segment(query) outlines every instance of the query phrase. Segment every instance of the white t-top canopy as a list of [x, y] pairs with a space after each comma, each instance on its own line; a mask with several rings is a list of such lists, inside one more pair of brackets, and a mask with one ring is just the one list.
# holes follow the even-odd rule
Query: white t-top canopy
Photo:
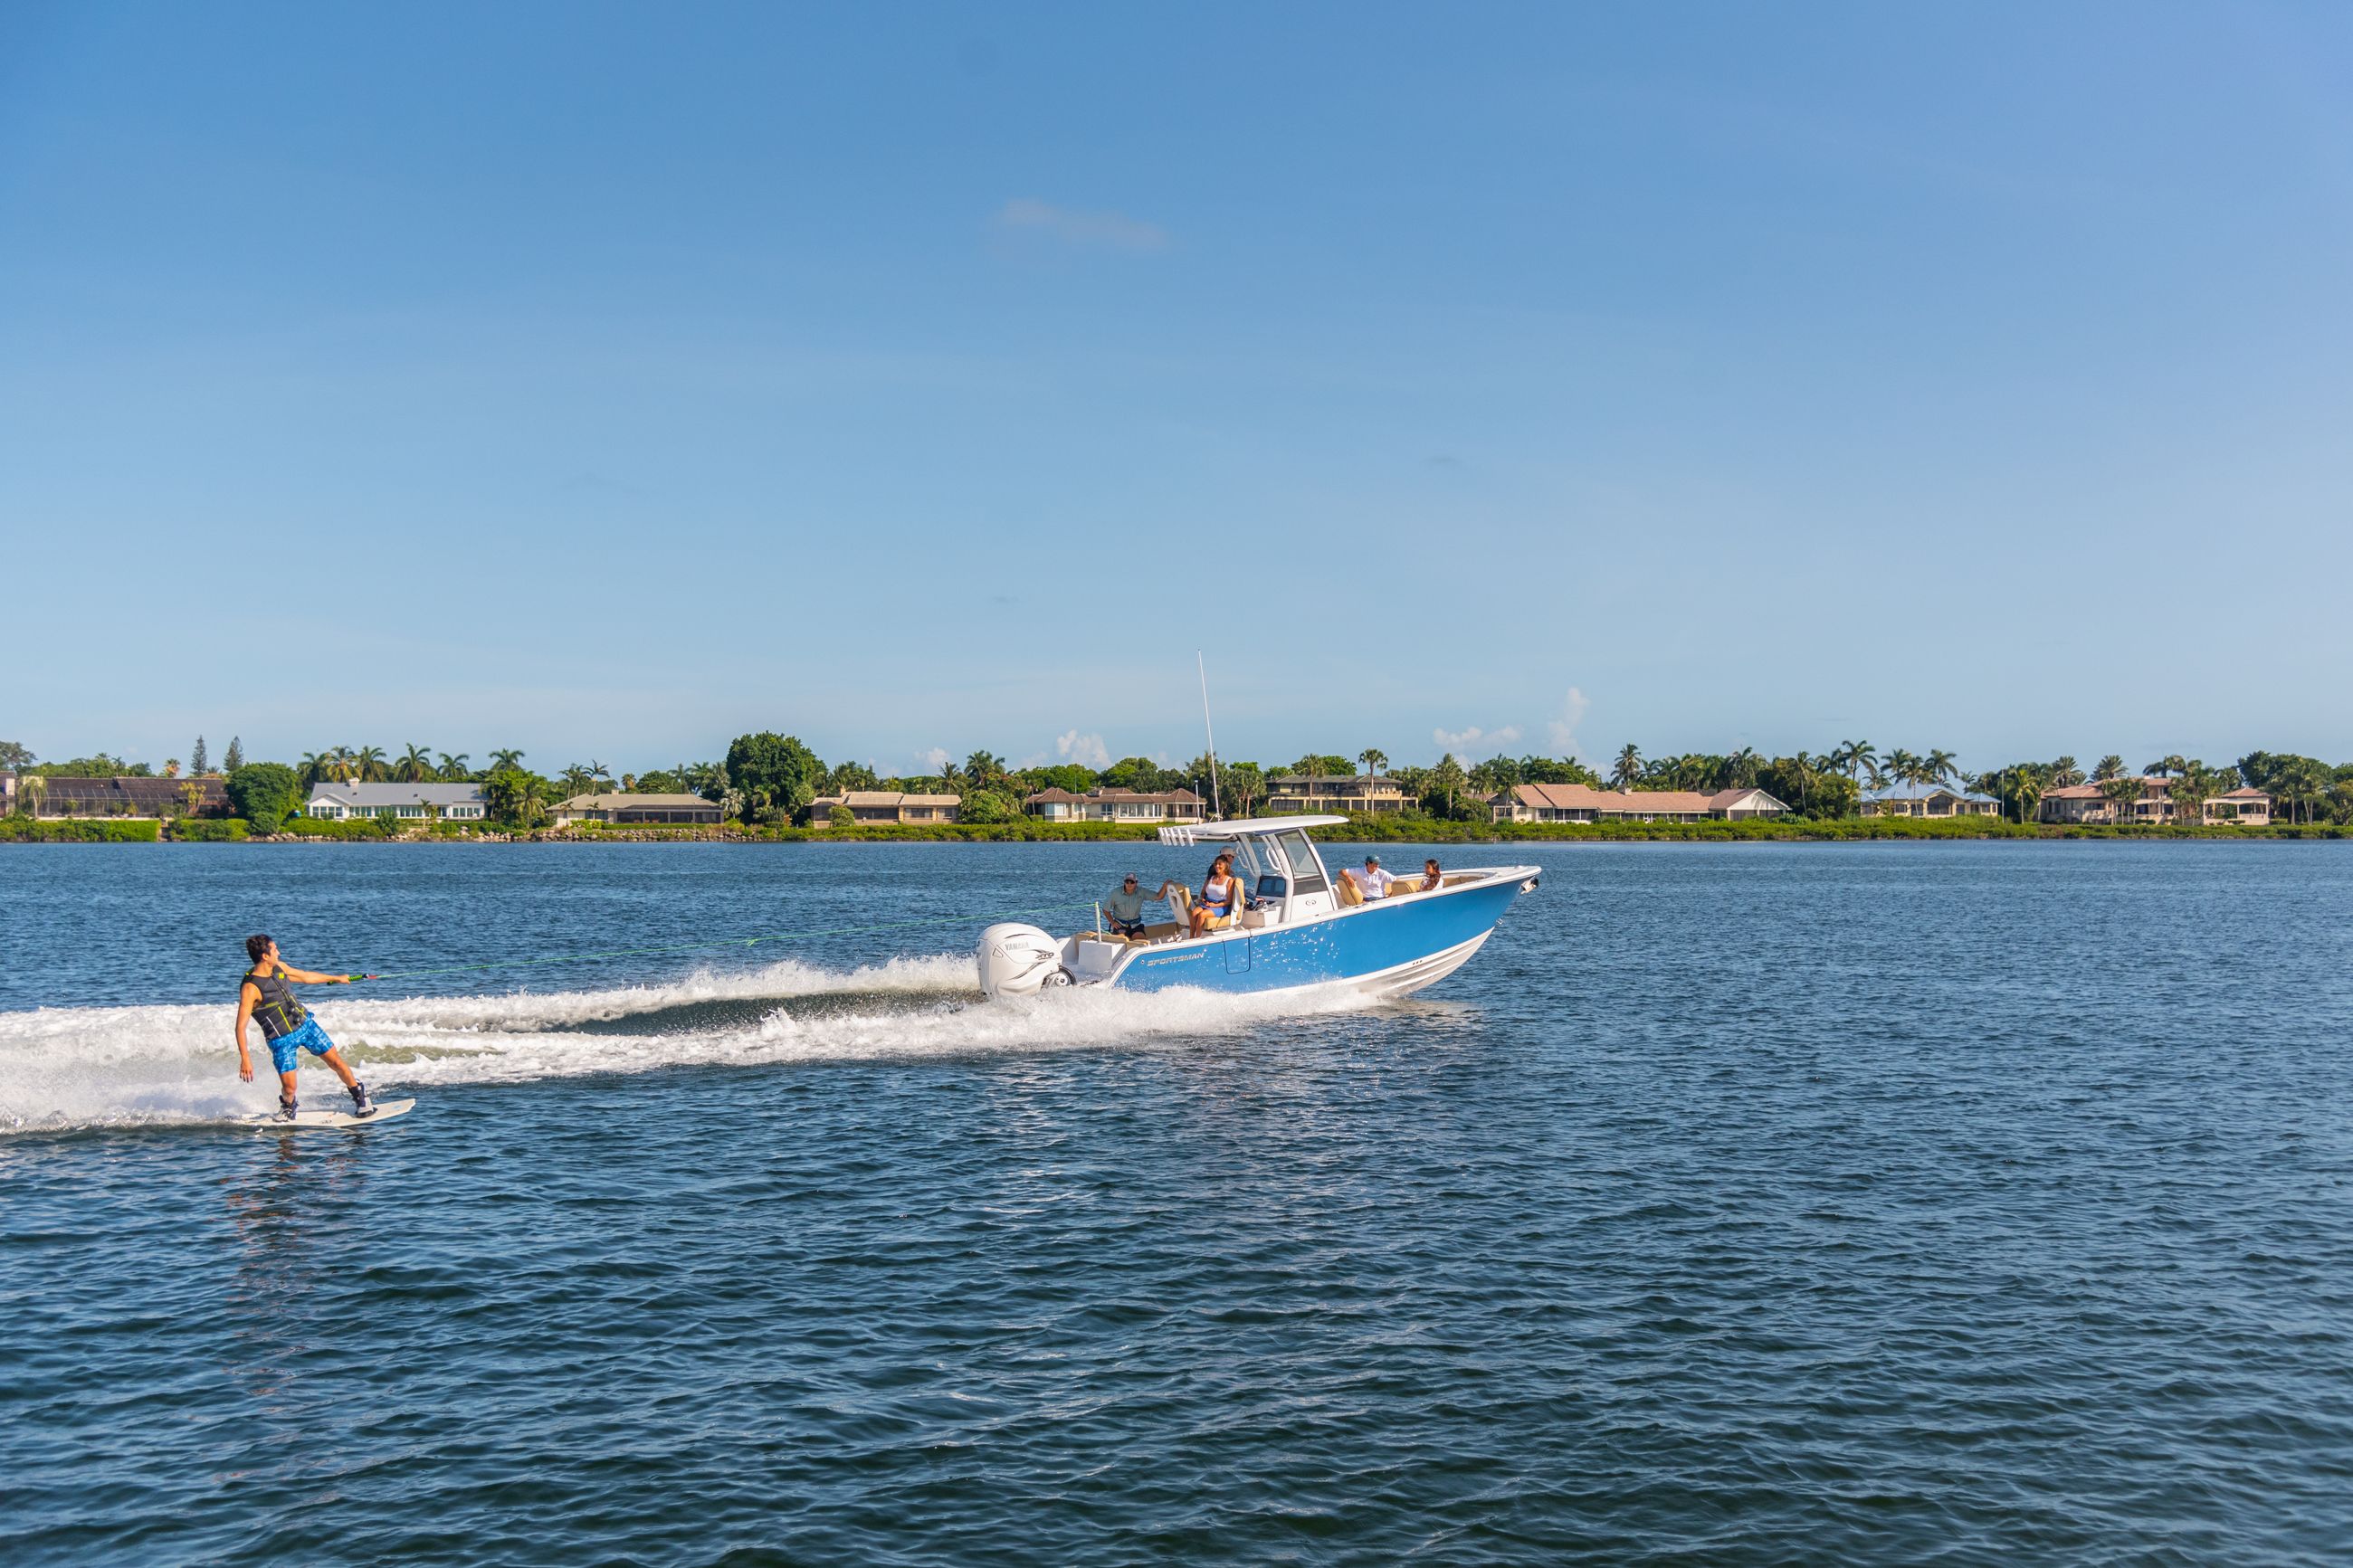
[[1165, 845], [1188, 847], [1200, 843], [1228, 841], [1333, 825], [1345, 825], [1347, 817], [1324, 815], [1321, 816], [1294, 816], [1162, 826], [1158, 831], [1159, 841]]

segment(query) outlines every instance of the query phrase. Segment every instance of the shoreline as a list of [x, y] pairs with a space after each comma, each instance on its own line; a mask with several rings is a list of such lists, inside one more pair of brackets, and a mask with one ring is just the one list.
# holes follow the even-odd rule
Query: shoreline
[[[2174, 826], [2004, 823], [1986, 820], [1852, 818], [1694, 823], [1530, 824], [1489, 825], [1416, 819], [1360, 818], [1312, 831], [1318, 843], [1501, 846], [1520, 843], [1795, 843], [2101, 840], [2176, 842], [2353, 839], [2353, 826], [2336, 824]], [[415, 829], [388, 835], [357, 824], [332, 824], [340, 831], [251, 835], [240, 820], [199, 819], [165, 834], [165, 823], [151, 818], [0, 819], [0, 845], [195, 842], [248, 845], [367, 844], [582, 845], [704, 842], [752, 847], [827, 843], [915, 844], [967, 843], [1156, 843], [1158, 825], [1009, 823], [892, 827], [751, 828], [730, 826], [548, 828], [521, 831]]]

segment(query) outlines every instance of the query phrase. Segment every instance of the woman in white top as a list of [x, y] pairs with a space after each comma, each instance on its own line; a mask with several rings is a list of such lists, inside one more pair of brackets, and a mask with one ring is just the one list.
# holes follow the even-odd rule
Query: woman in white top
[[1228, 924], [1242, 895], [1238, 880], [1231, 874], [1233, 857], [1229, 851], [1216, 857], [1191, 912], [1191, 935], [1197, 939], [1213, 927]]

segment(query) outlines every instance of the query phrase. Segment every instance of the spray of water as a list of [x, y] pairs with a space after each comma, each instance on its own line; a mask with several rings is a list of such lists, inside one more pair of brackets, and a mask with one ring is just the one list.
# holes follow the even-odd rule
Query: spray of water
[[[787, 961], [751, 971], [697, 973], [670, 984], [615, 989], [402, 999], [314, 998], [318, 1018], [377, 1092], [410, 1092], [434, 1085], [496, 1083], [690, 1065], [906, 1058], [1136, 1044], [1221, 1033], [1268, 1017], [1303, 1010], [1301, 1003], [1181, 991], [1145, 994], [1084, 989], [982, 1003], [974, 992], [971, 958], [957, 954], [901, 959], [843, 972]], [[159, 1005], [0, 1013], [0, 1132], [85, 1126], [230, 1121], [268, 1110], [277, 1094], [267, 1051], [256, 1048], [256, 1081], [237, 1079], [229, 1006]], [[327, 1070], [305, 1058], [304, 1095], [318, 1100], [334, 1088]]]

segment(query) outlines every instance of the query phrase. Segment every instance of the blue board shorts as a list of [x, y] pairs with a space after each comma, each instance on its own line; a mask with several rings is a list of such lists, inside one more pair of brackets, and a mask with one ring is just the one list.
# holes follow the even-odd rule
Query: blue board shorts
[[301, 1050], [308, 1050], [316, 1056], [323, 1057], [336, 1048], [334, 1043], [322, 1029], [314, 1017], [306, 1018], [301, 1026], [286, 1035], [268, 1042], [276, 1071], [281, 1074], [296, 1071]]

